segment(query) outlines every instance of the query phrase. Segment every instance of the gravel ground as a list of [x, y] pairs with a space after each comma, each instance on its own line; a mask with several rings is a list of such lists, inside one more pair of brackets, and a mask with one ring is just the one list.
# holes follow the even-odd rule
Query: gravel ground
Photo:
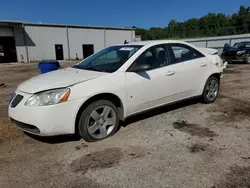
[[[17, 84], [39, 73], [36, 64], [26, 65], [0, 65], [0, 84], [5, 83], [6, 87], [0, 87], [0, 187], [6, 188], [21, 187], [35, 188], [52, 187], [106, 188], [113, 187], [117, 188], [126, 187], [188, 187], [195, 187], [222, 188], [226, 187], [239, 188], [250, 188], [250, 182], [250, 65], [231, 65], [226, 69], [221, 84], [221, 91], [218, 100], [213, 104], [205, 105], [196, 100], [190, 100], [174, 105], [158, 109], [132, 118], [125, 122], [117, 134], [106, 140], [94, 143], [88, 143], [70, 136], [64, 136], [48, 138], [38, 138], [26, 134], [11, 125], [7, 117], [7, 110], [8, 100], [12, 91], [16, 88]], [[72, 65], [69, 63], [63, 63], [64, 67]]]

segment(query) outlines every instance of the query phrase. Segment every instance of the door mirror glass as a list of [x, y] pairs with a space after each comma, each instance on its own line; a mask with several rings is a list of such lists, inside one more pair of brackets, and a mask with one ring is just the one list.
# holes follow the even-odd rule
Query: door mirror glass
[[136, 65], [135, 65], [133, 69], [130, 71], [135, 72], [142, 72], [150, 70], [152, 68], [150, 64], [138, 64]]

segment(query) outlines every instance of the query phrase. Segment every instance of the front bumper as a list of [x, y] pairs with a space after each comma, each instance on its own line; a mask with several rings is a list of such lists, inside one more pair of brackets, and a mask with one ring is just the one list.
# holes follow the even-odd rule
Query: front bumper
[[44, 136], [51, 136], [67, 134], [75, 134], [75, 121], [77, 113], [81, 106], [84, 101], [84, 99], [69, 100], [69, 101], [59, 104], [48, 106], [25, 106], [25, 102], [30, 98], [32, 94], [28, 94], [23, 92], [17, 91], [16, 94], [23, 96], [23, 99], [14, 107], [9, 106], [8, 111], [10, 119], [15, 126], [21, 129], [26, 132], [37, 135]]

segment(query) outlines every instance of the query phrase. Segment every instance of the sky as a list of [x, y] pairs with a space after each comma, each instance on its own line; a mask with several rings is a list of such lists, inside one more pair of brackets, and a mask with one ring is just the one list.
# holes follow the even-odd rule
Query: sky
[[129, 27], [133, 26], [145, 28], [154, 27], [163, 27], [167, 26], [170, 20], [174, 19], [178, 21], [184, 21], [190, 18], [198, 18], [210, 12], [217, 13], [223, 13], [227, 15], [231, 14], [239, 10], [240, 5], [250, 6], [250, 0], [88, 0], [10, 0], [3, 0], [0, 5], [0, 20], [15, 20], [27, 22], [40, 22], [45, 23], [68, 24], [99, 26]]

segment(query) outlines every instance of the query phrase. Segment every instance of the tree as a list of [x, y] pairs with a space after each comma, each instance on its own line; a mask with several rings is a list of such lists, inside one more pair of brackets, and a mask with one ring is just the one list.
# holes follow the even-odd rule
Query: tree
[[227, 16], [221, 13], [215, 14], [217, 13], [210, 13], [198, 19], [196, 18], [192, 18], [183, 22], [178, 22], [174, 19], [169, 22], [168, 26], [163, 28], [157, 27], [152, 27], [149, 29], [136, 28], [135, 26], [132, 27], [136, 29], [136, 34], [141, 36], [143, 40], [162, 39], [169, 38], [181, 38], [194, 37], [213, 36], [234, 35], [232, 34], [250, 33], [250, 7], [241, 6], [238, 12], [231, 15]]
[[171, 20], [168, 25], [168, 36], [171, 37], [175, 37], [176, 35], [176, 29], [178, 24], [177, 23], [175, 20]]

